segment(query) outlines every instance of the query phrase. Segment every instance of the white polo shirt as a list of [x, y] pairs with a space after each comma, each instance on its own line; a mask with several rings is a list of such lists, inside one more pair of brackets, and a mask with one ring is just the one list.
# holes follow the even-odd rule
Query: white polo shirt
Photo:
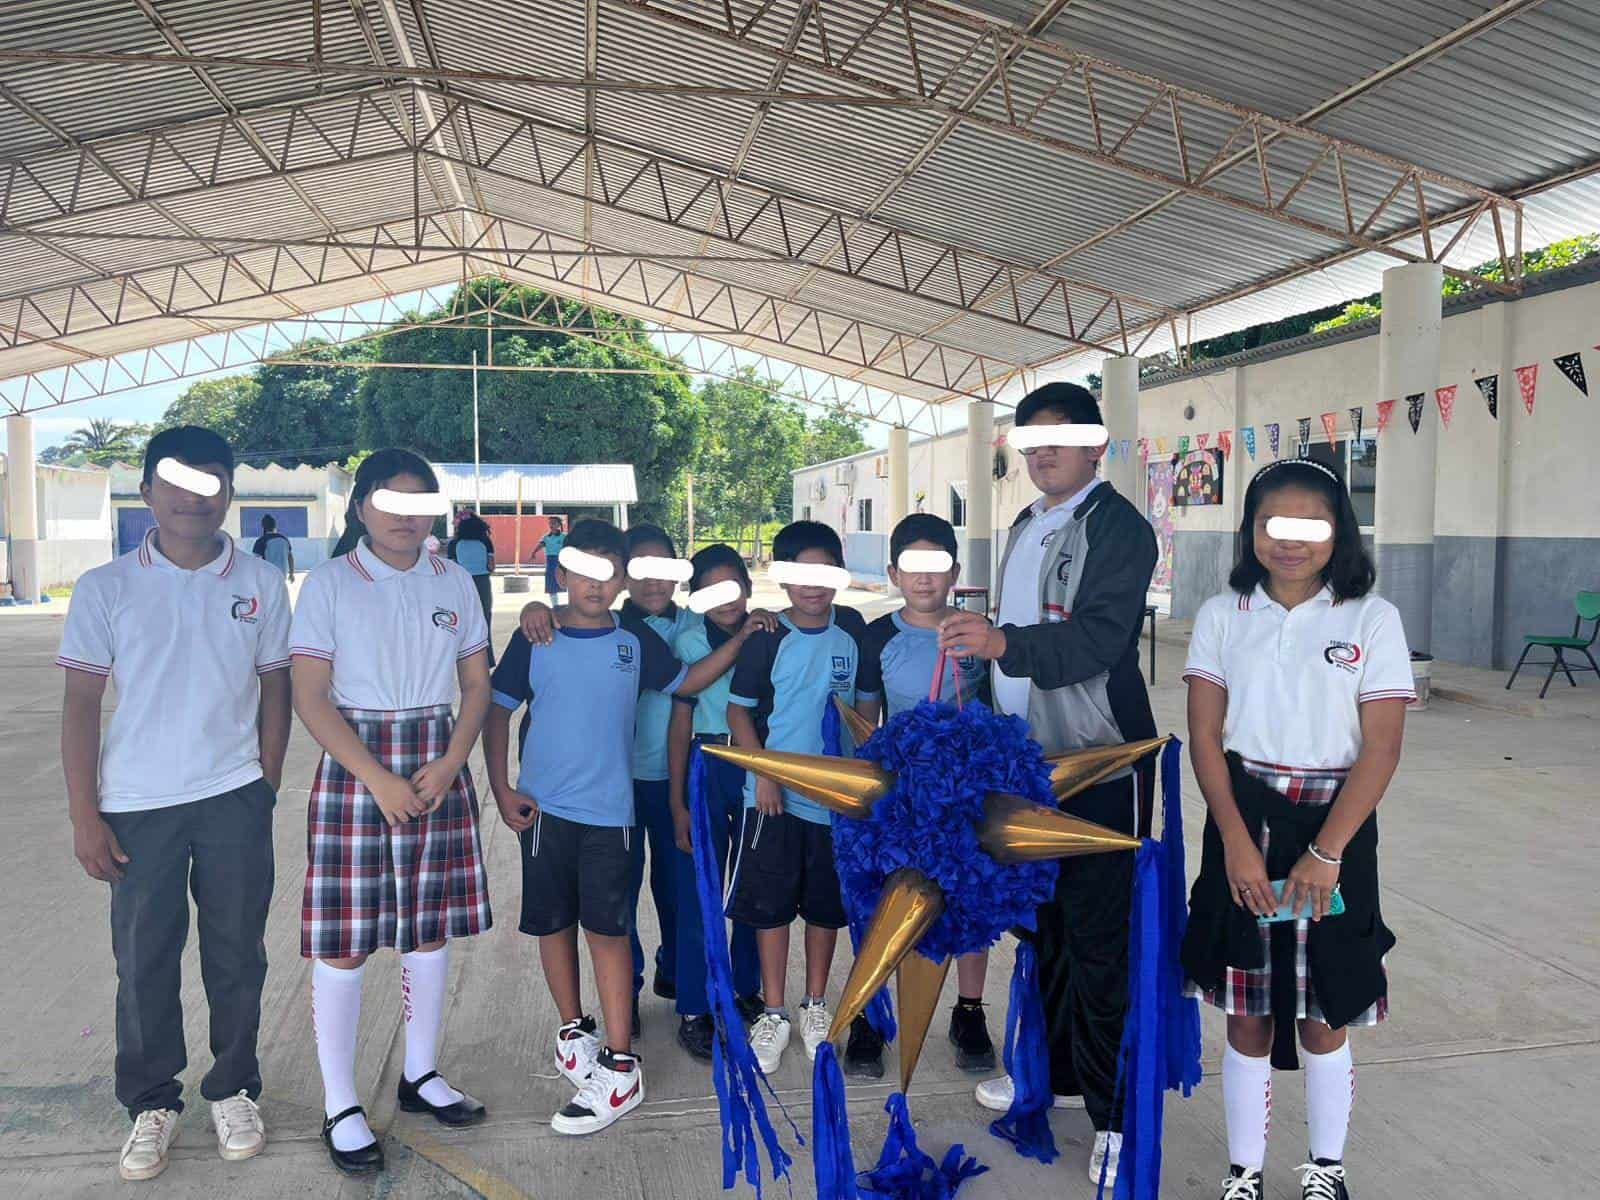
[[423, 551], [410, 569], [399, 572], [382, 561], [364, 539], [347, 554], [318, 565], [307, 574], [294, 609], [290, 654], [320, 658], [332, 663], [331, 698], [339, 708], [396, 711], [453, 703], [458, 698], [457, 662], [487, 648], [488, 630], [472, 576], [457, 564]]
[[82, 575], [73, 589], [57, 665], [111, 678], [118, 699], [103, 740], [99, 768], [100, 809], [107, 812], [141, 811], [186, 803], [225, 793], [262, 777], [258, 735], [259, 675], [287, 668], [290, 609], [285, 578], [269, 562], [239, 551], [231, 537], [219, 532], [220, 554], [196, 571], [179, 568], [159, 552], [151, 529], [137, 548]]
[[[1065, 501], [1046, 509], [1043, 496], [1031, 504], [1031, 522], [1012, 550], [1006, 562], [995, 624], [1024, 627], [1040, 624], [1043, 618], [1039, 584], [1047, 544], [1071, 518], [1074, 511], [1102, 481], [1097, 475], [1079, 492]], [[992, 690], [997, 711], [1027, 719], [1031, 681], [1027, 676], [1011, 677], [996, 665], [992, 673]]]
[[1415, 698], [1410, 658], [1399, 613], [1393, 604], [1373, 594], [1355, 600], [1335, 601], [1330, 587], [1288, 611], [1259, 586], [1247, 597], [1230, 591], [1208, 599], [1196, 615], [1183, 676], [1211, 682], [1228, 690], [1222, 745], [1260, 768], [1296, 771], [1350, 768], [1361, 752], [1360, 705], [1374, 700]]

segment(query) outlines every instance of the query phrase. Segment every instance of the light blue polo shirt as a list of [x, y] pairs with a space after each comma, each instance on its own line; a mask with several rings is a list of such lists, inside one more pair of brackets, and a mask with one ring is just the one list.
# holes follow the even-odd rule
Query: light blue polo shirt
[[[891, 717], [927, 699], [938, 656], [938, 633], [936, 629], [919, 627], [905, 621], [902, 609], [877, 618], [868, 626], [863, 645], [863, 660], [881, 680], [887, 716]], [[989, 703], [989, 664], [973, 655], [955, 659], [956, 672], [946, 663], [940, 695], [942, 701], [953, 704], [957, 701], [956, 671], [960, 676], [959, 692], [963, 705], [979, 700]]]
[[[835, 606], [828, 626], [813, 630], [796, 627], [785, 612], [775, 633], [754, 633], [741, 648], [731, 685], [729, 702], [753, 709], [756, 727], [766, 749], [823, 754], [822, 717], [835, 694], [852, 706], [857, 698], [874, 699], [879, 695], [877, 678], [857, 675], [867, 626], [857, 610]], [[800, 794], [784, 789], [784, 811], [809, 822], [826, 825], [831, 819], [828, 810]], [[755, 775], [746, 778], [745, 799], [747, 809], [755, 805]]]
[[620, 620], [610, 629], [557, 628], [551, 645], [535, 650], [519, 629], [512, 637], [492, 674], [493, 703], [514, 712], [525, 704], [528, 708], [517, 789], [534, 799], [542, 810], [572, 821], [594, 826], [630, 826], [636, 823], [629, 767], [637, 708], [642, 694], [661, 693], [664, 700], [683, 683], [685, 670], [666, 644], [651, 628]]
[[[669, 776], [667, 745], [672, 703], [670, 692], [648, 691], [639, 700], [632, 757], [632, 779], [654, 781], [666, 780]], [[657, 633], [669, 647], [685, 632], [703, 624], [703, 617], [672, 604], [661, 615], [648, 615], [630, 599], [623, 602], [622, 611], [624, 621], [641, 623]]]
[[[726, 735], [730, 733], [726, 714], [734, 672], [731, 668], [695, 697], [678, 696], [673, 698], [679, 703], [690, 705], [693, 709], [693, 732], [697, 735]], [[703, 620], [684, 629], [671, 644], [676, 656], [688, 666], [696, 663], [724, 645], [731, 635], [712, 622]]]
[[488, 559], [489, 553], [488, 548], [482, 541], [474, 538], [461, 538], [454, 543], [454, 557], [456, 562], [474, 576], [489, 574]]

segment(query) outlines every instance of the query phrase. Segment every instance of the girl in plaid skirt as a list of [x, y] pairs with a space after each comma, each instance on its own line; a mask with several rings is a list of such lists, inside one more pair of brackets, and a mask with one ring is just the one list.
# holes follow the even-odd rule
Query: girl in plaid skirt
[[[356, 473], [346, 519], [355, 535], [347, 552], [315, 568], [306, 578], [294, 616], [291, 642], [294, 708], [324, 750], [308, 805], [308, 858], [302, 914], [302, 954], [313, 959], [313, 1019], [325, 1094], [324, 1140], [335, 1166], [349, 1174], [380, 1170], [384, 1156], [365, 1119], [353, 1082], [363, 965], [371, 952], [390, 947], [401, 953], [406, 1052], [398, 1104], [452, 1126], [475, 1123], [487, 1115], [482, 1104], [446, 1083], [436, 1069], [436, 1050], [447, 982], [448, 940], [486, 931], [491, 921], [474, 789], [467, 761], [489, 706], [488, 627], [471, 577], [464, 569], [422, 549], [436, 510], [445, 511], [435, 475], [427, 462], [409, 451], [389, 449], [367, 457]], [[451, 716], [459, 692], [459, 719]]]
[[1348, 1200], [1343, 1151], [1355, 1092], [1347, 1029], [1385, 1020], [1388, 1008], [1384, 957], [1395, 941], [1379, 907], [1376, 810], [1399, 761], [1406, 703], [1413, 695], [1409, 654], [1397, 609], [1371, 593], [1375, 577], [1348, 493], [1333, 470], [1309, 459], [1271, 462], [1254, 477], [1246, 493], [1229, 592], [1209, 599], [1196, 617], [1186, 668], [1191, 756], [1209, 811], [1182, 958], [1193, 990], [1228, 1014], [1222, 1088], [1231, 1165], [1222, 1200], [1260, 1200], [1274, 1068], [1296, 1068], [1295, 1033], [1305, 1053], [1309, 1156], [1300, 1170], [1302, 1200]]

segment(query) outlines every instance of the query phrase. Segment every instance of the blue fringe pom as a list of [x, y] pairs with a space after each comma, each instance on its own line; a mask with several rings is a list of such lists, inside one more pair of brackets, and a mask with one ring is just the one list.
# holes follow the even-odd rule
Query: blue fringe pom
[[954, 1144], [938, 1164], [918, 1144], [904, 1094], [896, 1091], [888, 1097], [885, 1107], [890, 1119], [884, 1146], [874, 1169], [861, 1175], [859, 1194], [863, 1200], [951, 1200], [966, 1180], [986, 1172], [989, 1168], [966, 1154], [963, 1144]]
[[1050, 1164], [1058, 1155], [1049, 1121], [1054, 1098], [1050, 1087], [1043, 1007], [1039, 987], [1036, 951], [1030, 942], [1019, 941], [1016, 950], [1002, 1060], [1014, 1085], [1014, 1099], [1008, 1112], [989, 1126], [992, 1134], [1013, 1144], [1020, 1155]]
[[1169, 1090], [1180, 1090], [1186, 1099], [1201, 1082], [1201, 1030], [1198, 1000], [1184, 996], [1185, 975], [1179, 956], [1187, 925], [1186, 870], [1181, 803], [1181, 742], [1175, 737], [1164, 750], [1161, 765], [1163, 804], [1163, 942], [1161, 994], [1165, 1013], [1167, 1061], [1164, 1086]]
[[[757, 1141], [764, 1143], [774, 1179], [786, 1177], [793, 1161], [779, 1141], [761, 1093], [762, 1086], [771, 1087], [763, 1077], [746, 1037], [736, 1001], [726, 930], [719, 868], [712, 853], [712, 831], [706, 797], [706, 764], [698, 746], [692, 752], [688, 783], [696, 887], [704, 933], [708, 993], [716, 1032], [713, 1044], [713, 1081], [717, 1096], [722, 1136], [723, 1188], [732, 1188], [741, 1170], [759, 1198], [763, 1190]], [[771, 1094], [798, 1137], [799, 1133], [775, 1093]]]
[[818, 1048], [814, 1063], [813, 1082], [813, 1155], [817, 1200], [859, 1200], [851, 1143], [843, 1075], [832, 1042], [824, 1041]]

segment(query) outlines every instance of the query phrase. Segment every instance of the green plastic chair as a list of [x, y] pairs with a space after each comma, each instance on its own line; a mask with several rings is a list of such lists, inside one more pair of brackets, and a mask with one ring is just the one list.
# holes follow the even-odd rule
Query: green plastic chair
[[[1570, 684], [1576, 686], [1572, 673], [1574, 668], [1567, 660], [1564, 652], [1569, 650], [1581, 652], [1590, 665], [1575, 667], [1580, 671], [1592, 671], [1600, 676], [1600, 667], [1589, 650], [1600, 636], [1600, 592], [1580, 591], [1575, 596], [1576, 616], [1572, 635], [1526, 635], [1524, 648], [1506, 686], [1510, 689], [1530, 650], [1537, 646], [1550, 647], [1554, 653], [1549, 673], [1539, 694], [1540, 699], [1544, 698], [1557, 669], [1564, 671]], [[1580, 637], [1581, 623], [1591, 620], [1595, 623], [1587, 639]], [[1540, 659], [1532, 665], [1544, 665]]]

